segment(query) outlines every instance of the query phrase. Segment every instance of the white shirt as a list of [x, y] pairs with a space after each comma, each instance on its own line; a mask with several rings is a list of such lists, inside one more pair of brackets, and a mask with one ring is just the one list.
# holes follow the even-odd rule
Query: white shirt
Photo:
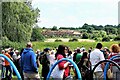
[[[93, 69], [95, 65], [99, 62], [103, 60], [105, 60], [103, 53], [104, 52], [102, 52], [98, 49], [93, 50], [90, 54], [90, 61], [92, 65], [92, 69]], [[98, 65], [94, 72], [101, 71], [103, 71], [101, 67], [101, 63], [100, 65]]]

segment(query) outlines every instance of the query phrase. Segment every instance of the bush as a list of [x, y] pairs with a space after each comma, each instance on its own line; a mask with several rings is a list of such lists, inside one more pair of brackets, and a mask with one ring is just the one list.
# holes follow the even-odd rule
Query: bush
[[56, 39], [55, 42], [62, 42], [62, 40], [58, 39]]
[[88, 39], [89, 37], [88, 33], [83, 33], [82, 38], [83, 39]]
[[111, 41], [110, 40], [110, 38], [108, 37], [103, 37], [102, 41], [105, 42]]
[[120, 37], [118, 36], [114, 38], [114, 41], [120, 41]]
[[5, 39], [7, 38], [2, 38], [2, 49], [9, 48], [14, 48], [20, 50], [23, 48], [25, 48], [25, 43], [16, 42], [12, 42], [12, 41]]
[[72, 39], [70, 39], [69, 42], [79, 41], [77, 40], [79, 39], [74, 38]]

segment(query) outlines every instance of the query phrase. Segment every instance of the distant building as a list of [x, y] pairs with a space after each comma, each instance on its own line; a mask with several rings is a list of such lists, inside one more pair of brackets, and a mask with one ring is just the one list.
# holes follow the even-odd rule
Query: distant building
[[72, 36], [77, 37], [81, 37], [82, 35], [79, 31], [71, 30], [53, 30], [55, 31], [49, 30], [46, 30], [42, 31], [42, 34], [46, 37], [74, 37]]

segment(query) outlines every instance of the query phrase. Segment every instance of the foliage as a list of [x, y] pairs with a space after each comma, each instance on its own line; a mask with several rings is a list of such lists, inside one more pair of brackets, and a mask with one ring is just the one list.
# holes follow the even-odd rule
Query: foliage
[[31, 39], [31, 41], [44, 41], [45, 38], [44, 37], [41, 33], [41, 29], [36, 27], [34, 28], [33, 29]]
[[83, 33], [82, 38], [83, 39], [88, 39], [89, 37], [88, 33]]
[[72, 39], [70, 39], [69, 42], [77, 42], [79, 40], [75, 38]]
[[110, 41], [110, 38], [108, 37], [103, 37], [102, 41], [105, 42], [106, 40], [106, 42]]
[[26, 3], [22, 2], [2, 2], [2, 27], [3, 31], [2, 32], [3, 36], [2, 34], [3, 38], [5, 36], [11, 41], [18, 42], [22, 42], [29, 41], [31, 37], [32, 29], [33, 24], [35, 24], [38, 16], [39, 16], [39, 10], [37, 9], [32, 9], [29, 3], [29, 6], [26, 1]]
[[20, 50], [23, 48], [25, 48], [25, 43], [16, 42], [12, 42], [8, 40], [2, 40], [2, 47], [3, 49], [8, 48], [14, 48]]
[[56, 39], [55, 42], [62, 42], [62, 40], [58, 39]]
[[120, 41], [120, 36], [118, 36], [114, 38], [114, 41]]
[[57, 30], [57, 26], [52, 26], [54, 27], [50, 30]]

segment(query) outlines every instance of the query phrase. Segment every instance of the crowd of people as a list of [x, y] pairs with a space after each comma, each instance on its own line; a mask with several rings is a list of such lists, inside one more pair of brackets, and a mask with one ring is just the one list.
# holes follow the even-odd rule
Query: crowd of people
[[[22, 78], [22, 80], [27, 80], [29, 79], [38, 80], [42, 77], [45, 80], [52, 66], [59, 60], [63, 58], [67, 58], [73, 60], [77, 65], [80, 71], [82, 76], [82, 80], [87, 80], [91, 77], [89, 77], [89, 71], [91, 67], [93, 69], [97, 63], [103, 60], [108, 59], [116, 55], [120, 55], [120, 44], [112, 44], [110, 48], [104, 47], [103, 46], [101, 43], [97, 43], [96, 48], [94, 48], [90, 47], [89, 50], [85, 50], [87, 49], [83, 46], [81, 47], [77, 47], [73, 52], [68, 46], [64, 45], [60, 45], [54, 49], [46, 48], [42, 51], [41, 52], [38, 48], [35, 53], [32, 48], [33, 46], [31, 42], [29, 42], [26, 44], [26, 48], [23, 48], [21, 51], [15, 50], [12, 48], [7, 48], [1, 51], [1, 53], [5, 55], [10, 59], [11, 59], [17, 68]], [[56, 78], [55, 76], [57, 75], [57, 78], [60, 78], [63, 80], [69, 78], [71, 69], [73, 69], [74, 75], [74, 76], [77, 80], [78, 77], [76, 71], [71, 63], [66, 61], [61, 61], [57, 66], [58, 70], [61, 70], [61, 73], [58, 72], [54, 72], [54, 69], [51, 75], [51, 78]], [[16, 74], [10, 65], [10, 63], [2, 57], [0, 57], [0, 58], [1, 78], [4, 79], [4, 78], [8, 78], [8, 80], [10, 80], [12, 79], [12, 75], [16, 75]], [[103, 79], [103, 74], [104, 68], [106, 63], [101, 63], [95, 70], [93, 74], [93, 78], [99, 80]], [[115, 79], [119, 80], [120, 72], [117, 68], [116, 66], [112, 65], [109, 67], [112, 71], [114, 75], [113, 74], [113, 79]], [[114, 60], [119, 66], [120, 64], [120, 58], [115, 58]], [[42, 65], [41, 75], [39, 72], [41, 72], [37, 69], [41, 67], [40, 65]], [[55, 70], [57, 70], [56, 68]]]

